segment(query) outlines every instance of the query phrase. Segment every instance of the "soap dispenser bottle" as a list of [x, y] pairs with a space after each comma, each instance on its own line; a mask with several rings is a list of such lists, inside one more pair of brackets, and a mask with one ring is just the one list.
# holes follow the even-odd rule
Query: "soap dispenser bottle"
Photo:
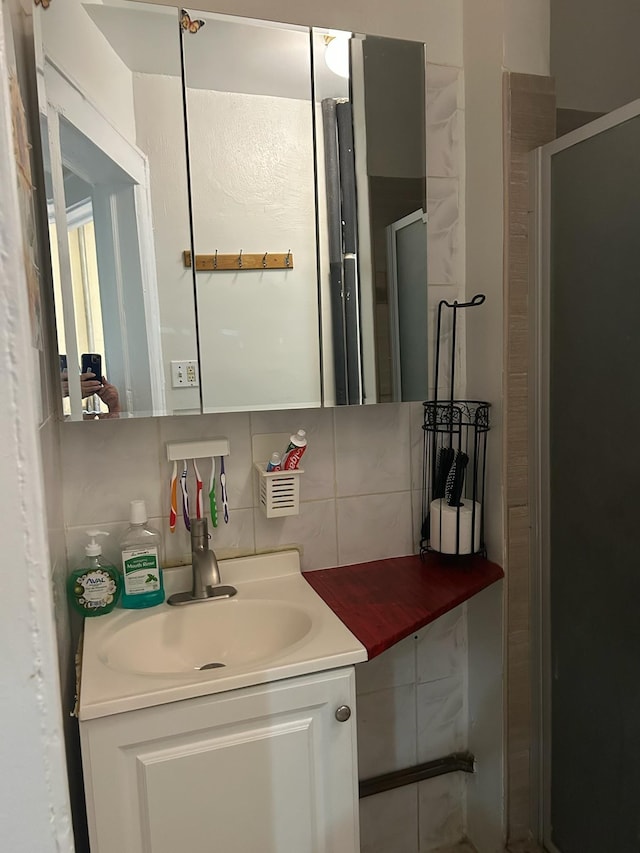
[[120, 575], [116, 567], [112, 565], [102, 558], [102, 548], [96, 537], [110, 535], [106, 532], [95, 530], [87, 530], [86, 534], [90, 537], [90, 541], [85, 548], [85, 559], [80, 567], [71, 573], [67, 582], [68, 597], [72, 605], [82, 616], [91, 617], [108, 613], [115, 607], [120, 593], [121, 581]]
[[165, 599], [161, 565], [162, 559], [162, 538], [160, 532], [147, 524], [147, 514], [145, 502], [141, 500], [135, 500], [130, 502], [130, 524], [120, 543], [122, 563], [123, 584], [121, 605], [125, 608], [138, 609], [145, 608], [161, 604]]

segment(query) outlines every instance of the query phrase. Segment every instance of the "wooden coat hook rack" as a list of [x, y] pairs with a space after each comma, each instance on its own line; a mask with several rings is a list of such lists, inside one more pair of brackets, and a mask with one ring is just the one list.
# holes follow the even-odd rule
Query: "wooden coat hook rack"
[[[235, 254], [219, 254], [216, 250], [215, 254], [195, 254], [195, 267], [196, 271], [214, 272], [219, 271], [254, 271], [280, 269], [288, 270], [294, 268], [294, 260], [290, 249], [287, 253], [277, 253], [269, 252], [245, 254], [242, 250]], [[190, 268], [192, 264], [192, 252], [186, 249], [183, 253], [184, 268]]]

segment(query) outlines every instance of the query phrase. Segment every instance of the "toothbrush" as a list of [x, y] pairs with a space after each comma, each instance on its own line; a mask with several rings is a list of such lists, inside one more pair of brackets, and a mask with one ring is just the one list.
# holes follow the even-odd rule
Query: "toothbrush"
[[455, 451], [451, 448], [441, 447], [438, 454], [435, 481], [433, 489], [433, 499], [440, 499], [445, 497], [448, 478], [452, 468], [455, 456]]
[[215, 529], [217, 526], [217, 510], [215, 490], [215, 482], [216, 464], [215, 457], [211, 457], [211, 466], [210, 485], [209, 492], [210, 510], [212, 525]]
[[448, 505], [454, 507], [462, 506], [461, 501], [465, 475], [465, 471], [469, 461], [469, 457], [466, 453], [459, 451], [456, 454], [454, 463], [447, 478], [446, 495]]
[[220, 475], [221, 495], [223, 507], [223, 513], [225, 524], [228, 524], [229, 519], [228, 501], [226, 483], [226, 476], [223, 455], [220, 458]]
[[201, 519], [203, 516], [203, 500], [202, 496], [203, 484], [195, 459], [194, 458], [193, 464], [196, 481], [196, 515], [197, 519]]
[[170, 517], [169, 522], [170, 530], [173, 534], [176, 528], [177, 514], [177, 462], [174, 460], [173, 470], [170, 485]]
[[190, 532], [189, 503], [187, 487], [187, 461], [183, 460], [183, 469], [180, 480], [183, 502], [183, 517], [186, 529]]

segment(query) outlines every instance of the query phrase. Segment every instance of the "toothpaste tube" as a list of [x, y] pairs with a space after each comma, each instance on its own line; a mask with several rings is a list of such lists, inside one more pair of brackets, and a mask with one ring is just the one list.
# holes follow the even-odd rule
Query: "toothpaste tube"
[[306, 449], [307, 445], [306, 432], [303, 430], [298, 430], [296, 434], [290, 437], [290, 442], [285, 452], [283, 467], [284, 470], [294, 470], [298, 468], [302, 457]]
[[266, 472], [281, 471], [282, 469], [282, 461], [280, 453], [274, 452], [271, 457], [266, 467]]

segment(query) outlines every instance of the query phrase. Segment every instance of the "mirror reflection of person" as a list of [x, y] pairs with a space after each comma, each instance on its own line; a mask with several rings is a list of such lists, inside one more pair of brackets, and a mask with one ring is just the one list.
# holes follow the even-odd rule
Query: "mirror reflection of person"
[[[82, 399], [97, 395], [107, 407], [109, 411], [100, 413], [84, 412], [84, 419], [99, 419], [118, 418], [121, 413], [119, 395], [117, 387], [109, 382], [105, 376], [101, 376], [101, 382], [92, 371], [80, 375], [81, 395]], [[61, 373], [61, 380], [63, 397], [69, 396], [68, 377], [68, 369], [63, 369]]]

